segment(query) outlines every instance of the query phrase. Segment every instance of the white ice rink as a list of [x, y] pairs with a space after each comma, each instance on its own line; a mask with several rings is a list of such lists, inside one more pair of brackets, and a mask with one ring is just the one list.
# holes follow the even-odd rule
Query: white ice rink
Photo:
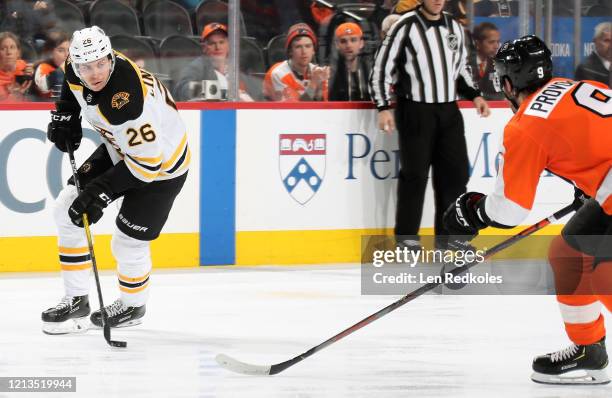
[[[286, 360], [308, 349], [399, 298], [395, 296], [360, 296], [359, 266], [346, 266], [225, 268], [221, 267], [171, 271], [155, 271], [152, 277], [152, 291], [143, 325], [113, 331], [113, 338], [128, 341], [127, 350], [110, 349], [97, 329], [80, 335], [50, 336], [41, 333], [40, 312], [60, 301], [63, 289], [59, 274], [17, 275], [0, 275], [0, 376], [77, 376], [77, 393], [0, 393], [0, 397], [184, 397], [210, 398], [215, 397], [335, 397], [471, 397], [554, 398], [612, 397], [612, 386], [543, 386], [529, 380], [533, 355], [557, 350], [568, 345], [554, 296], [423, 296], [276, 376], [258, 377], [233, 374], [219, 367], [214, 360], [217, 353], [225, 353], [247, 362], [270, 364]], [[114, 273], [106, 272], [102, 278], [105, 300], [110, 304], [118, 295]], [[97, 308], [95, 288], [92, 280], [91, 299]], [[610, 315], [606, 314], [608, 328], [612, 327]]]

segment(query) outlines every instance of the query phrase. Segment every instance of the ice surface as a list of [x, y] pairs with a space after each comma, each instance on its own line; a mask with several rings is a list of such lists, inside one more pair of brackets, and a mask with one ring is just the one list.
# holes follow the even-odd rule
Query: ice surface
[[[0, 329], [0, 376], [77, 376], [77, 392], [52, 395], [72, 397], [267, 397], [376, 397], [526, 397], [530, 398], [571, 397], [612, 397], [612, 386], [544, 386], [530, 382], [532, 356], [564, 348], [568, 343], [554, 296], [423, 296], [276, 376], [246, 376], [232, 373], [219, 367], [213, 359], [220, 352], [245, 362], [268, 365], [286, 360], [305, 351], [393, 301], [400, 296], [360, 296], [359, 267], [354, 265], [296, 267], [214, 267], [190, 270], [154, 271], [146, 318], [141, 326], [113, 331], [113, 338], [129, 342], [126, 350], [110, 349], [97, 329], [80, 335], [50, 336], [41, 333], [40, 311], [57, 303], [63, 294], [59, 274], [0, 275], [0, 309], [3, 317]], [[105, 300], [110, 304], [118, 294], [114, 273], [104, 273], [102, 279]], [[12, 394], [0, 392], [0, 397], [49, 396], [41, 394]], [[91, 299], [97, 308], [95, 288], [92, 281]], [[612, 325], [606, 312], [608, 329]]]

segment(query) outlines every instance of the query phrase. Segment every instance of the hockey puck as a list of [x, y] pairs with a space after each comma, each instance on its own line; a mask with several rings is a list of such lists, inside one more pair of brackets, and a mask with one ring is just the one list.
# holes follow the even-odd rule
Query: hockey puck
[[440, 274], [441, 277], [444, 282], [444, 286], [451, 290], [458, 290], [466, 286], [467, 282], [455, 282], [452, 280], [454, 275], [452, 275], [452, 271], [460, 267], [456, 266], [453, 262], [444, 262]]

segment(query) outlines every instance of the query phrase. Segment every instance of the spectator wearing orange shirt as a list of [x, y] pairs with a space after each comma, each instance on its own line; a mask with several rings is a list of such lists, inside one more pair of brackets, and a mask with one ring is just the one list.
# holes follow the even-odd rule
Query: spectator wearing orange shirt
[[327, 100], [328, 82], [330, 75], [330, 68], [316, 65], [312, 63], [316, 51], [317, 39], [312, 29], [306, 23], [299, 23], [289, 27], [285, 47], [287, 51], [288, 59], [272, 66], [267, 72], [264, 80], [263, 91], [265, 97], [270, 100], [277, 101], [316, 101]]
[[10, 32], [2, 32], [0, 35], [0, 101], [27, 101], [26, 94], [32, 83], [32, 76], [33, 70], [31, 64], [27, 64], [24, 60], [20, 59], [21, 53], [21, 49], [19, 40], [17, 36]]

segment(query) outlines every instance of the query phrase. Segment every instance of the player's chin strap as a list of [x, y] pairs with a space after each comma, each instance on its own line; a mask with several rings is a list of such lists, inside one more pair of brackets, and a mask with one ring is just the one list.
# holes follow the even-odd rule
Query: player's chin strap
[[506, 92], [506, 90], [502, 90], [503, 93], [506, 99], [511, 103], [513, 112], [516, 113], [518, 110], [520, 106], [517, 101], [516, 96], [509, 96]]

